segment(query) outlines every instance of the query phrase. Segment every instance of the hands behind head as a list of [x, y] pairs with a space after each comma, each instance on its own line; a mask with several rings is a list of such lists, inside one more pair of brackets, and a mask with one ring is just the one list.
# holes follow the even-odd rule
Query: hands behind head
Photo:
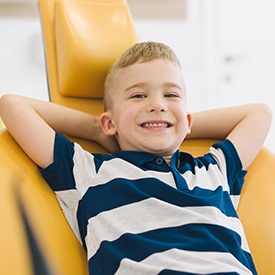
[[117, 141], [115, 137], [116, 136], [107, 136], [102, 130], [99, 125], [99, 127], [100, 129], [97, 134], [96, 141], [98, 143], [108, 151], [111, 153], [113, 153], [121, 150]]

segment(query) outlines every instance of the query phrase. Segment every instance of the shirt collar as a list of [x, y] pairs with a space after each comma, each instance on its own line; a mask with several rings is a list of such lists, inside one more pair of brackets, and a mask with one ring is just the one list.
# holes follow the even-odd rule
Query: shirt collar
[[[135, 151], [119, 151], [112, 154], [117, 157], [118, 157], [127, 161], [139, 167], [141, 167], [147, 162], [153, 161], [155, 159], [161, 157], [150, 153]], [[171, 164], [173, 159], [175, 164], [176, 163], [180, 156], [180, 152], [177, 150], [173, 155], [171, 158]]]

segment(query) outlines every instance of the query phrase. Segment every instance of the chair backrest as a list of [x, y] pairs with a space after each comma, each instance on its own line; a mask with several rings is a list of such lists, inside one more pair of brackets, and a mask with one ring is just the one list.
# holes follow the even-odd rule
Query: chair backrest
[[[125, 49], [137, 41], [136, 33], [126, 1], [120, 0], [40, 0], [40, 8], [44, 39], [50, 97], [53, 102], [95, 114], [99, 114], [103, 109], [102, 99], [103, 95], [103, 83], [108, 69], [112, 63], [121, 53]], [[264, 147], [250, 168], [242, 194], [238, 211], [240, 217], [244, 225], [245, 230], [255, 263], [259, 273], [263, 275], [275, 274], [275, 178], [275, 155]], [[193, 140], [182, 143], [182, 149], [190, 152], [195, 155], [205, 153], [213, 141], [205, 140]], [[81, 140], [77, 140], [83, 147], [91, 152], [105, 152], [102, 148], [96, 144]]]
[[[137, 37], [130, 12], [126, 0], [40, 0], [40, 11], [44, 40], [49, 92], [51, 101], [60, 104], [89, 112], [102, 112], [103, 86], [106, 74], [110, 66], [123, 51], [137, 41]], [[97, 105], [97, 99], [101, 101]]]
[[[41, 24], [43, 33], [45, 56], [46, 61], [48, 85], [50, 100], [56, 103], [93, 114], [100, 114], [103, 110], [102, 97], [103, 99], [103, 86], [106, 74], [110, 66], [120, 55], [124, 50], [138, 41], [131, 14], [126, 0], [39, 0]], [[84, 148], [90, 151], [95, 150], [103, 152], [106, 151], [97, 144], [84, 141], [73, 137], [72, 139], [81, 143]]]
[[[88, 270], [86, 253], [69, 226], [58, 203], [55, 195], [41, 176], [36, 166], [27, 156], [13, 139], [7, 130], [2, 129], [0, 133], [0, 212], [1, 221], [0, 232], [0, 274], [10, 274], [17, 275], [26, 274], [30, 275], [45, 274], [57, 275], [61, 274], [72, 275], [79, 274], [83, 275], [88, 274]], [[34, 263], [39, 264], [37, 260], [37, 251], [32, 251], [28, 234], [24, 223], [23, 214], [25, 214], [34, 239], [48, 268], [49, 273], [42, 273], [41, 267], [35, 273]]]

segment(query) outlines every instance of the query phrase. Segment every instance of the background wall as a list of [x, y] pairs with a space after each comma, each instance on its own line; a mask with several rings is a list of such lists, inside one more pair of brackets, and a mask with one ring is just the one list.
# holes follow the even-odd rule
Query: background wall
[[[275, 117], [275, 36], [273, 28], [275, 21], [274, 15], [275, 5], [272, 0], [253, 1], [247, 0], [240, 1], [236, 0], [225, 1], [215, 0], [202, 1], [196, 0], [158, 0], [158, 4], [155, 9], [149, 9], [142, 5], [143, 1], [129, 0], [130, 6], [139, 12], [133, 12], [135, 24], [139, 35], [140, 40], [156, 40], [169, 44], [176, 52], [182, 63], [188, 94], [188, 102], [191, 112], [204, 109], [255, 102], [265, 102], [270, 104]], [[47, 86], [42, 38], [36, 0], [0, 0], [0, 94], [11, 93], [21, 94], [41, 99], [48, 100]], [[275, 120], [265, 145], [275, 152]], [[164, 12], [166, 5], [172, 5], [174, 9], [169, 9], [169, 14]], [[255, 135], [257, 131], [257, 125], [255, 125]]]

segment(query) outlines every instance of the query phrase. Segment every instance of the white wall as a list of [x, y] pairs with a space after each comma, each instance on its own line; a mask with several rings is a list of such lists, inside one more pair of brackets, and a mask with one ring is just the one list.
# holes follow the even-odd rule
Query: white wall
[[0, 48], [0, 94], [11, 93], [20, 94], [41, 99], [48, 100], [48, 96], [46, 78], [42, 40], [39, 18], [1, 18], [0, 20], [0, 35], [1, 39]]
[[[243, 68], [237, 63], [230, 67], [223, 63], [224, 55], [230, 53], [230, 47], [223, 47], [225, 36], [221, 37], [220, 17], [222, 13], [218, 4], [220, 0], [203, 1], [195, 0], [188, 0], [187, 19], [163, 20], [134, 19], [140, 40], [156, 40], [169, 44], [176, 52], [182, 63], [188, 94], [188, 103], [190, 110], [194, 111], [228, 105], [248, 103], [251, 99], [251, 90], [247, 89], [232, 88], [232, 83], [225, 81], [228, 71], [236, 79], [242, 78]], [[0, 18], [0, 35], [1, 39], [0, 50], [0, 94], [9, 93], [21, 94], [41, 99], [48, 100], [48, 96], [40, 22], [38, 18]], [[275, 114], [275, 100], [270, 95], [270, 90], [274, 96], [275, 84], [265, 93], [260, 90], [255, 100], [270, 103]], [[275, 152], [275, 122], [273, 122], [272, 128], [265, 145]], [[261, 66], [258, 71], [258, 78], [265, 76], [266, 69], [261, 61]], [[266, 35], [273, 35], [272, 25], [266, 31]], [[230, 28], [232, 40], [237, 32]], [[230, 90], [234, 91], [228, 98], [227, 94]], [[227, 17], [234, 19], [233, 15]], [[263, 34], [260, 39], [265, 39]], [[236, 24], [234, 28], [239, 28]]]
[[[158, 40], [168, 43], [176, 52], [182, 62], [187, 89], [188, 103], [191, 111], [228, 106], [261, 102], [269, 104], [275, 116], [275, 50], [275, 34], [273, 29], [275, 25], [275, 19], [274, 15], [275, 3], [271, 0], [256, 1], [244, 0], [240, 1], [236, 0], [227, 1], [213, 0], [204, 1], [196, 0], [188, 0], [188, 20], [136, 20], [136, 26], [141, 40]], [[269, 148], [275, 153], [275, 118], [265, 144]], [[255, 134], [257, 134], [257, 125], [255, 125]]]

